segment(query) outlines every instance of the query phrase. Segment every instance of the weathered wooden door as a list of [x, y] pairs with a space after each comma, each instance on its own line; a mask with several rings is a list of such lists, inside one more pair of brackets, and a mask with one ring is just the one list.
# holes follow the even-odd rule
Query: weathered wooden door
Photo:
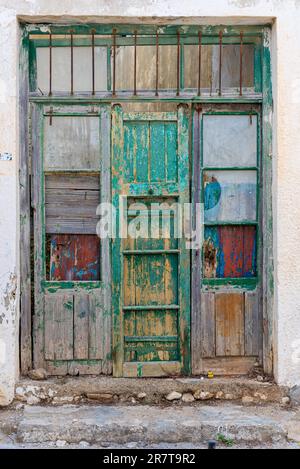
[[192, 284], [193, 298], [192, 329], [192, 368], [194, 374], [205, 373], [210, 369], [217, 374], [244, 374], [249, 372], [255, 364], [261, 364], [263, 328], [260, 274], [261, 270], [260, 197], [261, 176], [260, 171], [260, 108], [255, 106], [225, 105], [205, 106], [194, 109], [194, 152], [193, 199], [195, 208], [198, 203], [204, 215], [201, 224], [203, 248], [193, 253], [193, 280]]
[[[190, 346], [189, 336], [190, 298], [190, 252], [186, 250], [185, 240], [176, 235], [175, 217], [178, 207], [189, 201], [189, 111], [187, 106], [179, 105], [178, 112], [160, 113], [123, 113], [121, 105], [116, 105], [113, 110], [112, 125], [112, 151], [113, 155], [112, 182], [113, 203], [117, 210], [117, 232], [113, 244], [113, 309], [114, 313], [113, 344], [114, 376], [166, 376], [189, 372]], [[163, 223], [165, 218], [169, 219], [169, 225]]]
[[96, 234], [97, 217], [96, 213], [99, 202], [110, 202], [110, 108], [105, 106], [99, 107], [72, 106], [47, 108], [36, 105], [32, 114], [33, 155], [33, 170], [32, 204], [34, 215], [34, 270], [35, 274], [34, 305], [34, 366], [38, 368], [43, 367], [52, 375], [111, 373], [111, 342], [110, 267], [109, 240], [100, 240]]

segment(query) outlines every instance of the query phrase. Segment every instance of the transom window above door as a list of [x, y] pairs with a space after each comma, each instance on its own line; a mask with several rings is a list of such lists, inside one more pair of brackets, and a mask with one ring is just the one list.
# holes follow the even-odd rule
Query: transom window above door
[[99, 25], [91, 26], [85, 25], [70, 27], [58, 25], [50, 28], [44, 27], [31, 32], [29, 37], [31, 61], [30, 80], [30, 91], [35, 96], [84, 95], [117, 97], [140, 96], [156, 98], [166, 95], [174, 97], [227, 96], [248, 96], [257, 97], [261, 92], [261, 77], [262, 31], [256, 28], [246, 28], [179, 26], [158, 26]]

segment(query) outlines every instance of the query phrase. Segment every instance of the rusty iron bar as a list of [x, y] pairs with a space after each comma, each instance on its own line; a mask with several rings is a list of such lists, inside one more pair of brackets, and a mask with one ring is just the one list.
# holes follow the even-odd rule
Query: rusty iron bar
[[240, 36], [240, 96], [244, 95], [243, 94], [243, 39], [244, 35], [243, 31], [241, 31]]
[[93, 30], [91, 31], [92, 37], [92, 95], [95, 95], [95, 30]]
[[180, 96], [180, 66], [181, 52], [180, 47], [181, 49], [180, 38], [180, 31], [178, 31], [177, 34], [177, 91], [176, 95], [179, 96]]
[[155, 96], [157, 96], [159, 95], [158, 91], [159, 87], [159, 37], [158, 32], [157, 30], [156, 37], [156, 89]]
[[202, 33], [203, 32], [199, 31], [199, 36], [198, 55], [198, 96], [202, 95], [201, 94], [201, 77], [202, 59]]
[[223, 95], [222, 94], [222, 56], [223, 38], [223, 31], [220, 31], [219, 34], [219, 96]]
[[52, 96], [52, 34], [50, 31], [49, 42], [49, 96]]
[[134, 88], [133, 95], [136, 96], [137, 94], [137, 31], [134, 31]]
[[70, 32], [70, 36], [71, 54], [71, 95], [75, 94], [74, 93], [74, 47], [73, 34], [73, 30], [71, 30]]
[[112, 96], [116, 96], [116, 29], [113, 29], [113, 83]]

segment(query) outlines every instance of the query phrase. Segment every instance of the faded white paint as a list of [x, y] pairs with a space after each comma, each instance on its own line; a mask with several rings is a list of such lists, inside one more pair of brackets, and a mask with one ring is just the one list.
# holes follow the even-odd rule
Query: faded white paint
[[17, 188], [19, 143], [18, 136], [18, 17], [32, 22], [50, 20], [62, 22], [91, 21], [155, 22], [158, 16], [163, 24], [169, 22], [203, 24], [260, 24], [274, 19], [272, 60], [273, 64], [274, 108], [275, 112], [274, 125], [274, 222], [276, 279], [275, 284], [276, 337], [275, 357], [276, 377], [278, 382], [289, 385], [300, 384], [299, 346], [300, 342], [300, 191], [300, 85], [300, 30], [299, 26], [300, 0], [213, 0], [209, 2], [196, 0], [7, 0], [0, 0], [0, 55], [1, 59], [0, 76], [0, 153], [12, 153], [13, 161], [0, 161], [0, 339], [1, 349], [0, 372], [0, 404], [6, 405], [13, 397], [15, 381], [18, 375], [18, 301], [17, 291], [12, 290], [10, 285], [18, 268], [19, 261], [18, 240], [18, 193]]

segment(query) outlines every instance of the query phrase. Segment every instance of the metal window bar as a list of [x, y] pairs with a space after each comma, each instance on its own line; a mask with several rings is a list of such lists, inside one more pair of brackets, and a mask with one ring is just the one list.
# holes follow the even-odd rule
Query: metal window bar
[[159, 94], [159, 35], [157, 31], [156, 34], [156, 87], [155, 96], [158, 96]]
[[116, 96], [116, 29], [114, 29], [113, 32], [112, 41], [113, 39], [113, 84], [112, 95], [113, 97]]
[[134, 34], [134, 91], [133, 93], [135, 97], [137, 94], [137, 31], [135, 31]]
[[70, 33], [70, 45], [71, 51], [70, 49], [71, 59], [71, 95], [74, 95], [74, 41], [73, 30], [71, 30]]
[[201, 77], [202, 59], [202, 33], [203, 32], [199, 31], [199, 36], [198, 55], [198, 96], [202, 95], [201, 94]]
[[222, 57], [223, 39], [223, 31], [220, 31], [219, 36], [219, 92], [219, 96], [222, 96]]
[[181, 59], [181, 44], [180, 37], [180, 33], [178, 30], [177, 37], [177, 91], [176, 95], [179, 96], [180, 96], [180, 81], [181, 75], [180, 65]]
[[[164, 39], [163, 43], [177, 45], [177, 71], [176, 96], [180, 96], [181, 89], [185, 87], [183, 82], [184, 72], [182, 67], [183, 51], [182, 49], [184, 44], [193, 44], [198, 45], [198, 67], [197, 90], [197, 96], [201, 96], [201, 91], [203, 67], [203, 44], [214, 44], [219, 43], [219, 80], [217, 92], [219, 96], [223, 95], [222, 83], [223, 79], [223, 47], [224, 43], [239, 45], [240, 49], [239, 82], [239, 96], [242, 97], [244, 93], [243, 87], [245, 70], [244, 59], [244, 55], [245, 35], [244, 31], [240, 31], [234, 42], [227, 41], [223, 30], [220, 30], [218, 36], [218, 42], [216, 36], [214, 41], [207, 42], [201, 30], [192, 35], [182, 34], [179, 30], [176, 34], [163, 35]], [[112, 47], [112, 95], [116, 97], [116, 69], [117, 41], [117, 30], [114, 28], [110, 37], [107, 41], [108, 47]], [[159, 96], [159, 72], [160, 62], [159, 58], [160, 34], [158, 30], [148, 35], [149, 44], [152, 42], [156, 47], [156, 58], [155, 97]], [[121, 43], [126, 39], [133, 41], [123, 45], [134, 45], [134, 78], [133, 95], [137, 96], [137, 56], [138, 34], [136, 29], [124, 38], [122, 34]], [[49, 42], [49, 96], [53, 96], [53, 47], [58, 47], [56, 43], [57, 38], [52, 31], [48, 34]], [[92, 29], [90, 34], [92, 38], [92, 94], [96, 95], [95, 62], [95, 49], [97, 43], [105, 45], [103, 37], [96, 43], [96, 29]], [[74, 49], [75, 45], [74, 36], [74, 30], [69, 30], [70, 59], [71, 75], [70, 94], [74, 96]], [[212, 97], [212, 81], [210, 84], [210, 94]], [[85, 39], [88, 46], [88, 33]], [[143, 35], [142, 40], [142, 44], [146, 43]], [[61, 42], [66, 40], [58, 38]], [[192, 36], [195, 39], [191, 40]], [[166, 40], [168, 37], [170, 41]]]
[[91, 31], [92, 37], [92, 94], [94, 97], [95, 93], [95, 30], [93, 30]]
[[52, 96], [52, 34], [50, 31], [49, 40], [49, 96]]
[[244, 95], [243, 94], [243, 38], [244, 34], [241, 30], [240, 37], [240, 96]]

